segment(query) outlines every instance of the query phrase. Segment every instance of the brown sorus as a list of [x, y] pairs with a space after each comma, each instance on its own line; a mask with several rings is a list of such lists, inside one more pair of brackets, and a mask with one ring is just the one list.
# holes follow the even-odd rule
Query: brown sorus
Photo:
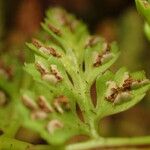
[[38, 40], [33, 38], [32, 41], [32, 43], [35, 47], [40, 48], [42, 47], [42, 45]]
[[51, 24], [48, 24], [48, 28], [53, 32], [58, 35], [62, 35], [61, 34], [60, 30], [55, 27]]

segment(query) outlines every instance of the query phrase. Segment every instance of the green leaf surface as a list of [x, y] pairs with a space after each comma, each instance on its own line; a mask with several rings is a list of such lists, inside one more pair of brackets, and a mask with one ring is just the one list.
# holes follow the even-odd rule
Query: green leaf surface
[[[20, 105], [20, 110], [22, 114], [23, 117], [24, 115], [24, 125], [29, 128], [39, 133], [43, 139], [45, 139], [47, 142], [55, 145], [56, 144], [62, 144], [67, 140], [73, 136], [75, 135], [88, 133], [86, 125], [80, 122], [77, 116], [69, 110], [66, 112], [65, 112], [62, 114], [56, 111], [48, 113], [46, 118], [41, 118], [33, 119], [31, 115], [32, 115], [33, 112], [27, 108], [26, 108], [22, 105]], [[28, 95], [36, 104], [37, 102], [38, 96], [44, 96], [47, 100], [47, 101], [53, 108], [53, 102], [56, 95], [55, 93], [50, 93], [49, 89], [44, 86], [43, 85], [38, 83], [39, 84], [34, 84], [34, 86], [29, 90], [31, 91], [22, 91], [22, 95]], [[49, 132], [47, 128], [47, 124], [53, 120], [58, 120], [63, 124], [63, 128], [59, 128], [52, 133]], [[40, 109], [36, 110], [39, 111]]]
[[[114, 104], [116, 103], [111, 102], [106, 99], [106, 91], [108, 90], [107, 83], [109, 81], [113, 81], [117, 83], [119, 85], [122, 81], [124, 73], [128, 72], [126, 68], [122, 68], [115, 74], [114, 74], [111, 72], [107, 72], [103, 75], [98, 77], [96, 81], [97, 95], [97, 111], [99, 111], [100, 118], [101, 117], [102, 117], [118, 113], [126, 110], [132, 107], [137, 103], [142, 100], [142, 99], [145, 95], [145, 94], [150, 87], [149, 81], [145, 84], [141, 86], [138, 86], [138, 88], [132, 88], [129, 92], [131, 93], [131, 97], [127, 100], [125, 101], [121, 100], [121, 102]], [[141, 72], [132, 73], [129, 75], [131, 75], [133, 79], [140, 80], [142, 79], [143, 80], [145, 79], [145, 75], [143, 71]]]
[[147, 0], [135, 0], [136, 4], [136, 6], [139, 12], [146, 20], [150, 25], [150, 17], [149, 19], [150, 13], [150, 2]]

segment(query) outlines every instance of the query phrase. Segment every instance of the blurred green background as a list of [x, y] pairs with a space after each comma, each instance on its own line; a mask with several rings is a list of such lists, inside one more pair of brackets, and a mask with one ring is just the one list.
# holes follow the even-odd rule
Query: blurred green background
[[[24, 42], [30, 40], [39, 31], [40, 27], [40, 23], [43, 19], [45, 12], [48, 7], [59, 6], [63, 7], [70, 12], [74, 13], [77, 17], [85, 22], [88, 26], [91, 32], [91, 33], [100, 35], [105, 37], [108, 42], [117, 41], [121, 51], [121, 55], [118, 61], [112, 67], [113, 70], [117, 70], [120, 66], [124, 66], [128, 67], [132, 71], [141, 70], [145, 70], [148, 78], [150, 78], [150, 43], [146, 39], [144, 35], [143, 28], [143, 20], [139, 15], [136, 10], [135, 5], [133, 0], [68, 0], [4, 0], [0, 0], [0, 52], [2, 56], [5, 53], [11, 53], [18, 56], [24, 63], [24, 55], [25, 47]], [[102, 120], [101, 131], [100, 131], [103, 136], [133, 136], [150, 135], [150, 91], [141, 103], [138, 104], [133, 108], [125, 112], [106, 118]]]

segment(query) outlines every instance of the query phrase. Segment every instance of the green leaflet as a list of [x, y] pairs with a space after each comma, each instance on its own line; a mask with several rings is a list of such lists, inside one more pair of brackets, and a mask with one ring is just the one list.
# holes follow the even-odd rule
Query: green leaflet
[[[0, 106], [0, 129], [2, 133], [2, 137], [5, 137], [14, 138], [20, 125], [20, 116], [18, 115], [18, 111], [19, 95], [19, 88], [21, 84], [22, 71], [21, 66], [17, 59], [12, 58], [12, 56], [10, 55], [3, 54], [3, 56], [1, 56], [0, 77], [0, 94], [1, 92], [0, 101], [1, 105]], [[4, 101], [3, 103], [1, 102]]]
[[148, 0], [135, 0], [137, 9], [140, 14], [144, 17], [146, 23], [145, 24], [144, 30], [148, 40], [150, 40], [150, 26], [149, 28], [150, 22], [150, 1]]
[[[15, 135], [20, 125], [20, 120], [18, 114], [18, 112], [17, 112], [15, 107], [13, 105], [15, 104], [11, 104], [6, 107], [2, 109], [1, 107], [0, 110], [0, 121], [1, 119], [0, 125], [0, 129], [2, 132], [3, 133], [2, 136], [11, 137], [12, 139]], [[9, 120], [8, 118], [9, 116]]]
[[150, 25], [150, 17], [149, 19], [150, 11], [150, 5], [148, 0], [135, 0], [137, 8], [139, 12], [146, 20]]
[[[103, 75], [98, 77], [96, 81], [97, 93], [97, 111], [99, 111], [100, 118], [113, 114], [115, 114], [124, 111], [128, 109], [140, 101], [145, 95], [145, 93], [150, 87], [149, 81], [147, 80], [149, 82], [142, 84], [144, 85], [139, 85], [138, 87], [134, 87], [129, 90], [128, 92], [129, 92], [131, 96], [126, 100], [123, 100], [123, 97], [122, 99], [118, 104], [112, 103], [114, 102], [107, 101], [106, 96], [106, 91], [108, 90], [107, 83], [109, 81], [114, 81], [119, 85], [122, 81], [125, 72], [126, 74], [127, 70], [126, 68], [122, 68], [115, 74], [114, 74], [111, 72], [107, 72]], [[138, 72], [134, 73], [131, 73], [130, 75], [133, 79], [140, 80], [144, 80], [145, 78], [144, 72]]]
[[[77, 134], [84, 134], [89, 132], [85, 130], [87, 129], [86, 125], [82, 124], [79, 120], [77, 116], [69, 111], [69, 109], [66, 113], [65, 111], [62, 115], [58, 110], [54, 110], [54, 99], [56, 98], [56, 94], [50, 92], [49, 88], [38, 83], [37, 85], [37, 83], [29, 90], [31, 91], [22, 91], [22, 95], [26, 95], [30, 97], [33, 101], [37, 103], [39, 96], [44, 96], [52, 109], [53, 112], [51, 112], [47, 113], [47, 117], [45, 118], [42, 117], [33, 119], [33, 117], [34, 111], [29, 110], [28, 108], [20, 107], [22, 114], [23, 116], [24, 114], [24, 125], [39, 133], [40, 133], [40, 135], [50, 143], [55, 144], [62, 144], [69, 138]], [[56, 120], [56, 119], [60, 121], [63, 125], [63, 127], [62, 128], [58, 128], [54, 133], [49, 133], [47, 127], [49, 121], [50, 123], [50, 120]], [[40, 108], [38, 108], [37, 111], [40, 111]]]

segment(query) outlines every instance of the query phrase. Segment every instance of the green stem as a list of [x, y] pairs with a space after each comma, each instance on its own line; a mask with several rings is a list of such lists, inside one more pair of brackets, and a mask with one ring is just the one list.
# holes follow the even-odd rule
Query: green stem
[[66, 148], [66, 150], [87, 150], [93, 148], [107, 147], [111, 147], [126, 146], [142, 145], [148, 145], [146, 144], [150, 145], [150, 136], [146, 136], [144, 137], [140, 137], [124, 138], [101, 138], [85, 142], [81, 143], [68, 145]]
[[25, 142], [14, 139], [9, 138], [5, 137], [2, 136], [0, 139], [0, 149], [3, 150], [56, 150], [59, 148], [55, 148], [49, 145], [35, 145]]
[[98, 133], [95, 127], [95, 124], [92, 122], [95, 122], [91, 120], [91, 122], [89, 122], [91, 135], [93, 138], [100, 138]]

